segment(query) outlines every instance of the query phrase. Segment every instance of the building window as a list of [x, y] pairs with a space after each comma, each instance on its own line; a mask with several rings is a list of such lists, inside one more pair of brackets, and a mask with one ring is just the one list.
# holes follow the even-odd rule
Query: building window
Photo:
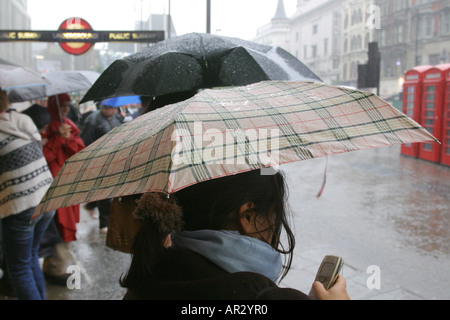
[[438, 65], [440, 63], [439, 58], [440, 55], [438, 54], [430, 54], [429, 57], [429, 63], [432, 65]]
[[351, 51], [356, 51], [361, 49], [362, 47], [362, 39], [361, 35], [356, 35], [358, 36], [353, 36], [351, 42]]
[[424, 16], [420, 16], [419, 21], [418, 30], [418, 34], [420, 38], [431, 38], [433, 35], [434, 17], [431, 15], [422, 15]]
[[318, 30], [318, 25], [316, 24], [314, 25], [313, 26], [313, 34], [317, 34]]
[[403, 26], [402, 25], [398, 25], [397, 28], [396, 32], [397, 40], [396, 38], [396, 43], [402, 43], [404, 40], [403, 30]]
[[442, 35], [446, 35], [450, 33], [450, 11], [447, 11], [442, 14], [442, 24], [441, 31]]
[[384, 30], [381, 30], [380, 35], [380, 46], [385, 46], [386, 42], [386, 30], [382, 29]]
[[324, 39], [324, 55], [327, 56], [328, 54], [328, 38]]
[[358, 62], [351, 62], [350, 71], [350, 79], [352, 79], [352, 80], [357, 78], [357, 65], [360, 63]]
[[338, 69], [340, 65], [340, 61], [339, 58], [333, 58], [333, 69]]
[[317, 45], [312, 45], [312, 56], [313, 58], [317, 57]]
[[359, 24], [363, 22], [363, 14], [362, 9], [357, 9], [359, 10], [354, 10], [352, 13], [351, 21], [351, 25], [354, 25]]
[[432, 16], [427, 16], [425, 19], [425, 35], [426, 37], [430, 37], [432, 36], [433, 28], [433, 20]]

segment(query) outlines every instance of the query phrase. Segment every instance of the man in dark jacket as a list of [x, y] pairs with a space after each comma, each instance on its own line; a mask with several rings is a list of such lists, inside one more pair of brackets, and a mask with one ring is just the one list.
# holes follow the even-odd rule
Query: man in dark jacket
[[[100, 106], [100, 109], [93, 112], [84, 120], [82, 129], [80, 135], [86, 146], [90, 144], [101, 137], [115, 127], [119, 126], [122, 124], [117, 116], [118, 108], [107, 106]], [[87, 204], [87, 210], [93, 210], [97, 205], [99, 210], [99, 229], [101, 233], [107, 233], [108, 219], [111, 207], [112, 199], [106, 199], [93, 203]]]
[[115, 127], [121, 125], [120, 119], [116, 116], [118, 111], [116, 107], [105, 106], [101, 106], [100, 110], [95, 111], [90, 114], [83, 123], [83, 127], [81, 131], [80, 135], [84, 142], [86, 146], [90, 144], [108, 132]]

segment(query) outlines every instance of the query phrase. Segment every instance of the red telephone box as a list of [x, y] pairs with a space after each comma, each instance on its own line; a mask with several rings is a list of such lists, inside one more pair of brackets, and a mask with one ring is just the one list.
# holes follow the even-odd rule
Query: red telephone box
[[445, 81], [444, 86], [445, 88], [444, 93], [443, 116], [442, 131], [441, 160], [440, 160], [442, 164], [450, 166], [450, 67], [445, 72]]
[[[434, 67], [429, 65], [427, 66], [419, 66], [412, 69], [406, 72], [405, 77], [403, 88], [403, 113], [405, 114], [420, 124], [421, 109], [422, 95], [422, 86], [424, 77], [426, 71]], [[416, 143], [412, 143], [410, 144], [402, 144], [401, 149], [401, 154], [410, 156], [415, 157], [419, 157], [419, 145]]]
[[[432, 134], [440, 141], [442, 140], [443, 109], [446, 78], [446, 71], [450, 69], [450, 65], [439, 65], [441, 66], [436, 66], [426, 71], [423, 81], [422, 92], [422, 96], [421, 119], [420, 124]], [[441, 146], [437, 143], [423, 143], [419, 145], [419, 158], [434, 162], [440, 162], [441, 154]]]

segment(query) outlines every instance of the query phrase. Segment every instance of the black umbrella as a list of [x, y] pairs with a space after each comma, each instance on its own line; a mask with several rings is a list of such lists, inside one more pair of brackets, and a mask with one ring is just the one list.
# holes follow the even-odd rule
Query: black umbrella
[[81, 102], [93, 100], [97, 101], [103, 99], [116, 96], [139, 95], [156, 97], [169, 94], [190, 91], [202, 88], [225, 86], [240, 86], [266, 80], [285, 80], [322, 81], [313, 72], [300, 61], [282, 48], [269, 46], [239, 39], [207, 34], [193, 33], [162, 41], [142, 51], [121, 59], [117, 60], [108, 67], [85, 95]]

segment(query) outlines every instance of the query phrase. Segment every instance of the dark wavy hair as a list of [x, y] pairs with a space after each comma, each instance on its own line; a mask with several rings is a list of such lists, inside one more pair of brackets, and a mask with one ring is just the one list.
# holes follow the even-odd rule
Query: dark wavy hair
[[[171, 232], [176, 232], [182, 230], [236, 230], [239, 218], [238, 211], [241, 206], [249, 202], [255, 204], [251, 210], [257, 217], [269, 219], [271, 212], [275, 214], [275, 222], [270, 227], [274, 233], [270, 245], [276, 250], [286, 256], [281, 279], [285, 277], [291, 267], [293, 251], [295, 246], [295, 237], [289, 225], [290, 216], [287, 201], [287, 188], [283, 174], [279, 172], [273, 175], [262, 175], [259, 169], [248, 172], [219, 178], [196, 184], [181, 190], [170, 196], [170, 209], [157, 203], [159, 200], [164, 201], [164, 196], [153, 194], [152, 204], [142, 211], [143, 198], [151, 195], [145, 193], [139, 202], [141, 208], [135, 211], [143, 221], [143, 225], [136, 236], [131, 250], [133, 256], [130, 268], [127, 274], [121, 281], [121, 285], [134, 290], [138, 290], [146, 280], [154, 277], [154, 271], [160, 254], [167, 250], [163, 245], [164, 237]], [[163, 214], [156, 212], [160, 207], [173, 212], [172, 219], [180, 219], [167, 225], [167, 212]], [[284, 242], [280, 240], [283, 230], [285, 233]], [[177, 226], [179, 230], [172, 230], [173, 226]], [[183, 214], [179, 214], [179, 208]], [[160, 217], [165, 216], [164, 221]]]

